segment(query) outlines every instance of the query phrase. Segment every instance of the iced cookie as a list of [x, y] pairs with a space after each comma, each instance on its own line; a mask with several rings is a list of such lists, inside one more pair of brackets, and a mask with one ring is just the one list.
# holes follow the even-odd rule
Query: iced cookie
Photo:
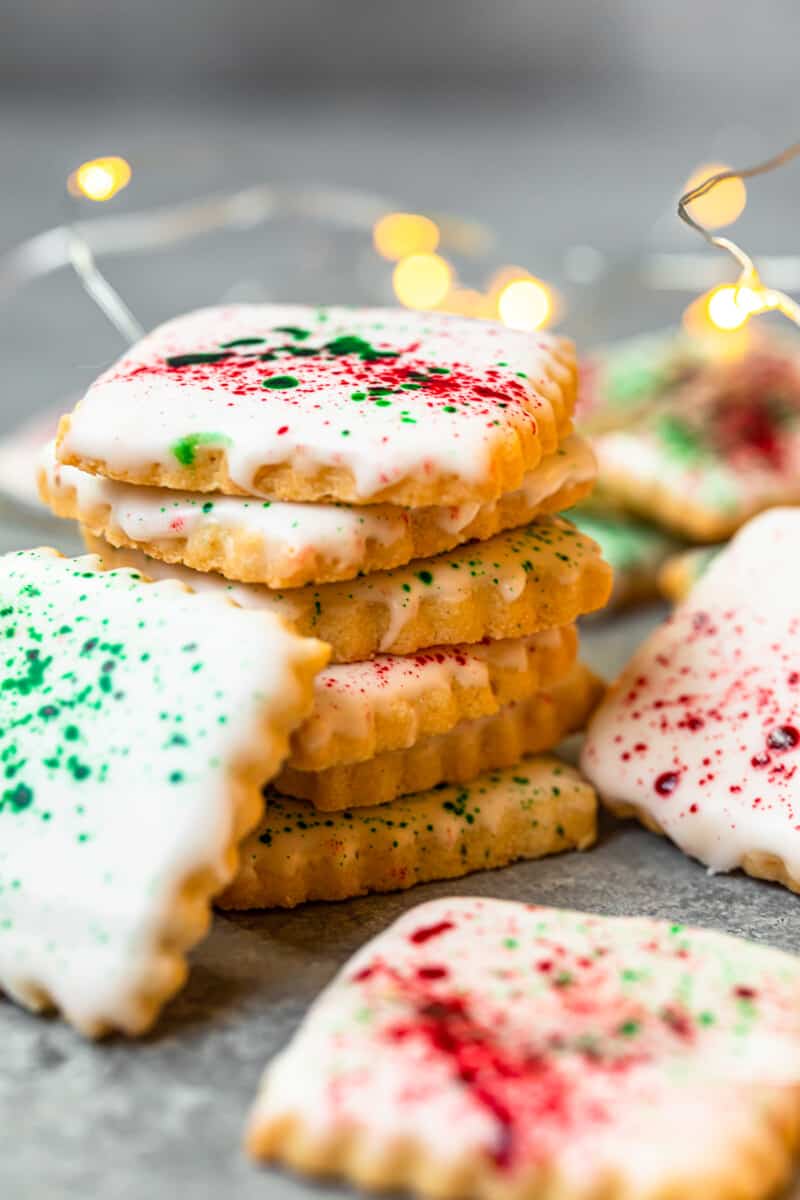
[[676, 605], [685, 599], [719, 552], [720, 546], [696, 547], [668, 557], [659, 570], [657, 579], [659, 591], [664, 598]]
[[217, 902], [221, 908], [240, 909], [293, 906], [309, 901], [334, 901], [374, 892], [402, 890], [430, 880], [458, 878], [475, 871], [501, 867], [521, 859], [533, 859], [571, 849], [588, 850], [596, 837], [596, 797], [592, 789], [575, 770], [552, 756], [525, 759], [511, 767], [482, 776], [467, 786], [440, 787], [381, 806], [354, 809], [329, 815], [320, 813], [307, 803], [269, 792], [266, 819], [242, 846], [239, 873]]
[[410, 654], [429, 646], [523, 636], [572, 623], [578, 616], [603, 606], [611, 589], [611, 572], [595, 543], [561, 518], [544, 516], [529, 526], [428, 559], [350, 581], [278, 591], [255, 585], [229, 583], [221, 577], [158, 562], [136, 551], [116, 550], [91, 535], [85, 535], [86, 545], [110, 566], [128, 565], [157, 577], [178, 577], [191, 588], [220, 590], [241, 605], [267, 608], [283, 618], [298, 632], [317, 636], [331, 645], [333, 662], [357, 662], [383, 653]]
[[64, 463], [133, 483], [303, 501], [389, 502], [416, 507], [489, 500], [521, 486], [524, 476], [570, 432], [577, 372], [571, 343], [552, 335], [516, 332], [501, 325], [439, 314], [387, 309], [316, 308], [298, 305], [236, 305], [202, 310], [172, 320], [143, 339], [98, 379], [59, 430], [59, 456]]
[[415, 907], [357, 952], [314, 1004], [291, 1042], [268, 1066], [249, 1123], [246, 1142], [251, 1154], [315, 1175], [446, 1200], [715, 1200], [767, 1198], [787, 1179], [800, 1135], [800, 962], [785, 953], [721, 934], [643, 918], [613, 918], [488, 899], [455, 897]]
[[656, 598], [659, 594], [658, 572], [668, 556], [679, 544], [656, 527], [619, 512], [607, 512], [579, 509], [568, 514], [576, 527], [596, 541], [613, 572], [613, 587], [609, 608], [625, 608]]
[[0, 557], [0, 623], [5, 651], [0, 710], [4, 788], [0, 801], [0, 989], [30, 1009], [57, 1008], [80, 1032], [93, 1037], [113, 1030], [141, 1034], [186, 978], [185, 953], [207, 930], [210, 900], [236, 873], [238, 843], [262, 816], [259, 785], [276, 771], [288, 750], [288, 735], [311, 709], [313, 675], [326, 661], [327, 647], [295, 636], [268, 614], [242, 611], [219, 597], [192, 595], [176, 582], [146, 584], [135, 572], [102, 572], [93, 558], [64, 559], [51, 550], [31, 550]]
[[603, 693], [602, 683], [582, 664], [577, 664], [564, 679], [524, 700], [512, 702], [494, 714], [459, 723], [445, 733], [423, 738], [407, 749], [384, 752], [369, 760], [310, 772], [287, 765], [274, 780], [278, 791], [310, 801], [320, 811], [337, 811], [391, 802], [398, 796], [425, 790], [443, 782], [462, 783], [471, 781], [483, 772], [515, 764], [523, 755], [552, 749], [567, 735], [581, 729]]
[[716, 362], [642, 414], [631, 427], [601, 435], [594, 442], [599, 468], [598, 495], [622, 504], [690, 540], [700, 542], [722, 541], [756, 513], [773, 505], [800, 503], [800, 359], [795, 348], [752, 351], [742, 359]]
[[581, 427], [592, 434], [611, 428], [623, 426], [644, 411], [661, 401], [670, 391], [694, 378], [713, 357], [713, 343], [676, 330], [667, 330], [620, 340], [586, 355], [580, 363], [580, 396], [576, 415]]
[[313, 713], [293, 735], [288, 764], [301, 770], [322, 770], [335, 765], [366, 760], [385, 752], [409, 747], [423, 737], [447, 731], [461, 721], [493, 713], [510, 702], [526, 698], [563, 678], [574, 664], [579, 643], [574, 625], [521, 638], [432, 648], [407, 656], [382, 655], [364, 662], [331, 665], [317, 676]]
[[57, 515], [77, 520], [115, 546], [140, 549], [152, 557], [200, 570], [217, 572], [231, 579], [282, 588], [341, 580], [407, 563], [413, 558], [436, 555], [474, 538], [483, 540], [503, 530], [527, 524], [539, 514], [565, 509], [589, 494], [596, 475], [595, 459], [588, 443], [574, 434], [525, 476], [521, 488], [496, 500], [412, 509], [389, 505], [306, 504], [138, 487], [97, 476], [57, 462], [53, 445], [47, 448], [39, 474], [40, 495]]
[[800, 622], [798, 618], [797, 548], [800, 541], [800, 511], [778, 508], [753, 520], [713, 562], [682, 605], [638, 650], [590, 723], [582, 761], [583, 769], [612, 810], [622, 815], [638, 815], [646, 825], [664, 832], [685, 851], [718, 872], [740, 867], [752, 874], [779, 881], [800, 891]]

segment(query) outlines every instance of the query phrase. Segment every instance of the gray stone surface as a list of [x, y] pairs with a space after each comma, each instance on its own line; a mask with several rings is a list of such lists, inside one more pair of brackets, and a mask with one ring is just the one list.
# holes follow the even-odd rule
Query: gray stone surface
[[[249, 1165], [238, 1150], [243, 1123], [265, 1061], [284, 1044], [314, 996], [358, 945], [409, 906], [437, 895], [464, 891], [621, 913], [677, 917], [800, 951], [796, 898], [779, 888], [737, 876], [713, 878], [662, 839], [608, 820], [597, 849], [402, 894], [280, 913], [217, 917], [210, 937], [195, 951], [189, 984], [144, 1043], [88, 1045], [57, 1021], [34, 1018], [0, 999], [0, 1197], [5, 1200], [164, 1200], [168, 1197], [304, 1200], [334, 1194]], [[622, 256], [643, 242], [691, 163], [711, 152], [749, 157], [775, 145], [770, 109], [762, 107], [757, 129], [714, 140], [726, 114], [714, 95], [700, 107], [679, 93], [668, 110], [646, 91], [633, 102], [626, 96], [583, 107], [477, 96], [389, 105], [379, 96], [370, 104], [259, 101], [234, 112], [217, 104], [165, 112], [20, 98], [2, 108], [3, 194], [0, 204], [0, 247], [66, 217], [62, 180], [75, 163], [96, 152], [127, 152], [137, 166], [136, 185], [121, 205], [147, 204], [270, 177], [324, 179], [386, 190], [411, 207], [447, 208], [489, 219], [500, 233], [493, 261], [521, 260], [546, 274], [558, 248], [582, 240]], [[0, 430], [7, 430], [20, 416], [84, 385], [120, 346], [66, 275], [19, 297], [2, 311]], [[152, 256], [145, 264], [113, 264], [113, 275], [146, 322], [220, 296], [241, 270], [224, 254], [202, 258], [197, 252], [172, 261]], [[673, 296], [645, 299], [622, 288], [581, 309], [575, 296], [569, 324], [585, 341], [674, 320], [684, 300]], [[591, 626], [585, 642], [592, 661], [607, 672], [618, 667], [658, 613]], [[22, 519], [0, 508], [0, 551], [48, 542], [73, 552], [78, 542], [65, 525]], [[753, 234], [753, 248], [785, 246], [796, 221], [792, 187], [778, 182]], [[264, 252], [252, 268], [281, 294], [309, 286]], [[673, 230], [667, 240], [686, 247]]]

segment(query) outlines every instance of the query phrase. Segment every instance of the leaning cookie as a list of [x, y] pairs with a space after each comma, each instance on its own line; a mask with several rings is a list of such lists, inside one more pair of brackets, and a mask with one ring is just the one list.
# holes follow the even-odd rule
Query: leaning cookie
[[345, 582], [276, 591], [257, 585], [233, 584], [223, 578], [159, 562], [136, 551], [116, 550], [84, 530], [86, 545], [110, 566], [131, 565], [155, 577], [176, 577], [195, 590], [221, 590], [242, 606], [266, 608], [283, 618], [297, 632], [318, 637], [331, 645], [333, 662], [360, 662], [381, 653], [408, 654], [435, 645], [518, 637], [570, 624], [580, 615], [604, 606], [611, 588], [611, 572], [595, 543], [561, 518], [545, 516], [526, 527], [428, 559], [418, 559], [408, 565]]
[[589, 443], [574, 434], [525, 476], [521, 488], [486, 502], [407, 509], [392, 505], [305, 504], [135, 486], [104, 478], [58, 463], [53, 442], [45, 450], [39, 472], [40, 496], [58, 516], [75, 519], [114, 546], [139, 549], [151, 557], [206, 572], [217, 572], [232, 580], [264, 584], [272, 588], [289, 588], [335, 581], [408, 563], [415, 558], [436, 555], [470, 540], [484, 540], [503, 530], [527, 524], [541, 513], [557, 512], [580, 501], [591, 490], [597, 470]]
[[266, 819], [242, 846], [239, 873], [216, 903], [225, 910], [292, 906], [309, 901], [336, 901], [373, 892], [402, 890], [430, 880], [459, 878], [475, 871], [501, 867], [522, 859], [535, 859], [567, 850], [589, 848], [596, 838], [596, 797], [579, 773], [555, 757], [527, 758], [501, 771], [485, 774], [466, 786], [439, 787], [383, 805], [324, 815], [307, 803], [269, 792]]
[[582, 757], [582, 768], [608, 806], [621, 815], [637, 815], [649, 827], [665, 833], [686, 853], [719, 872], [738, 868], [800, 891], [800, 631], [798, 621], [797, 546], [800, 541], [800, 510], [776, 508], [751, 521], [713, 561], [685, 601], [639, 648], [591, 720]]
[[498, 323], [396, 309], [316, 308], [298, 305], [237, 305], [203, 310], [174, 319], [148, 335], [97, 380], [59, 429], [58, 452], [61, 462], [135, 484], [297, 501], [387, 502], [413, 507], [492, 500], [521, 486], [525, 475], [570, 432], [576, 387], [574, 347], [560, 336], [513, 331]]
[[553, 685], [569, 673], [577, 656], [578, 638], [574, 625], [525, 637], [453, 646], [432, 647], [409, 656], [381, 655], [364, 662], [330, 665], [316, 678], [314, 707], [310, 716], [292, 737], [289, 765], [299, 769], [317, 771], [342, 764], [362, 761], [383, 753], [412, 746], [424, 737], [445, 732], [462, 721], [492, 714], [513, 701], [526, 699], [541, 689]]
[[582, 728], [602, 695], [603, 685], [584, 664], [578, 663], [564, 679], [526, 699], [508, 704], [496, 714], [462, 722], [445, 733], [423, 738], [407, 749], [385, 752], [370, 760], [331, 767], [322, 771], [305, 771], [286, 765], [273, 783], [279, 792], [307, 800], [322, 811], [336, 811], [391, 802], [398, 796], [425, 790], [444, 782], [469, 782], [485, 771], [512, 765], [524, 755], [551, 749], [565, 737]]
[[614, 918], [489, 899], [455, 897], [415, 907], [356, 953], [318, 999], [289, 1044], [268, 1066], [249, 1122], [246, 1145], [252, 1155], [316, 1176], [444, 1200], [733, 1200], [765, 1200], [787, 1181], [800, 1136], [800, 961], [784, 953], [722, 934], [644, 918]]
[[114, 1031], [142, 1034], [186, 978], [186, 952], [208, 928], [210, 900], [235, 875], [238, 844], [262, 816], [259, 784], [276, 771], [287, 752], [289, 735], [311, 708], [313, 675], [327, 660], [326, 646], [296, 637], [269, 614], [242, 611], [220, 597], [192, 595], [177, 582], [147, 583], [137, 572], [102, 572], [94, 558], [66, 559], [49, 550], [32, 550], [0, 557], [1, 625], [5, 659], [0, 708], [4, 786], [0, 800], [0, 989], [34, 1011], [55, 1008], [84, 1035], [95, 1036]]

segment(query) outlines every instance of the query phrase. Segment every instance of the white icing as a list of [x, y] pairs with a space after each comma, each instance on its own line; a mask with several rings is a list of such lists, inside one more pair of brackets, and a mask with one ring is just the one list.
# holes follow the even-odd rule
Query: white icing
[[5, 776], [0, 806], [0, 985], [9, 994], [37, 1008], [48, 995], [73, 1023], [88, 1033], [103, 1025], [137, 1031], [141, 992], [159, 988], [166, 964], [157, 952], [169, 933], [178, 891], [194, 871], [209, 870], [222, 882], [227, 876], [226, 856], [234, 836], [235, 809], [230, 777], [231, 766], [263, 762], [264, 720], [301, 703], [295, 668], [317, 644], [292, 637], [278, 621], [225, 604], [221, 597], [197, 597], [173, 581], [147, 587], [130, 571], [101, 572], [95, 558], [63, 559], [48, 551], [25, 551], [0, 558], [5, 666], [0, 708]]
[[[496, 502], [445, 507], [431, 507], [416, 511], [393, 506], [293, 503], [135, 486], [99, 477], [58, 462], [53, 442], [43, 452], [41, 464], [50, 492], [57, 496], [74, 492], [78, 519], [91, 525], [98, 511], [106, 509], [109, 525], [118, 527], [130, 541], [155, 543], [187, 538], [205, 530], [221, 529], [247, 538], [247, 545], [266, 560], [291, 562], [296, 566], [320, 556], [339, 570], [356, 572], [364, 562], [371, 542], [387, 547], [407, 537], [410, 523], [431, 521], [456, 538], [481, 512], [491, 512], [498, 506]], [[530, 514], [549, 496], [595, 477], [594, 460], [589, 444], [574, 435], [527, 476], [522, 489], [504, 498], [512, 504], [526, 505]]]
[[300, 561], [323, 547], [326, 560], [342, 568], [357, 567], [365, 558], [370, 541], [388, 546], [405, 536], [408, 519], [405, 509], [390, 510], [386, 505], [376, 514], [367, 506], [278, 502], [251, 498], [204, 494], [135, 486], [107, 479], [58, 462], [52, 442], [46, 449], [42, 461], [49, 487], [56, 493], [75, 490], [79, 520], [86, 520], [101, 507], [109, 509], [109, 520], [134, 542], [156, 542], [189, 538], [198, 531], [216, 528], [245, 535], [257, 543], [263, 556]]
[[558, 451], [545, 457], [534, 471], [527, 472], [519, 489], [484, 504], [469, 502], [453, 506], [427, 509], [441, 529], [453, 533], [466, 529], [479, 514], [489, 514], [504, 504], [534, 513], [541, 504], [559, 491], [595, 480], [597, 473], [596, 459], [590, 443], [579, 436], [572, 435], [560, 444]]
[[[533, 421], [552, 421], [552, 376], [566, 373], [554, 356], [559, 341], [548, 334], [519, 333], [497, 324], [435, 314], [375, 309], [315, 308], [296, 305], [241, 305], [207, 309], [174, 319], [152, 332], [95, 382], [73, 414], [63, 451], [107, 464], [112, 472], [134, 472], [155, 463], [172, 469], [179, 465], [171, 447], [194, 434], [217, 435], [209, 442], [226, 449], [229, 474], [236, 484], [252, 493], [258, 468], [290, 460], [300, 473], [322, 466], [345, 467], [353, 473], [360, 498], [368, 498], [406, 478], [429, 478], [439, 472], [472, 484], [485, 479], [493, 453], [508, 441], [510, 430], [529, 432]], [[257, 336], [265, 340], [256, 347], [241, 347], [233, 352], [243, 357], [293, 342], [290, 336], [275, 329], [295, 325], [309, 331], [308, 339], [295, 343], [302, 348], [322, 346], [340, 336], [356, 334], [384, 350], [400, 350], [401, 358], [366, 364], [355, 354], [309, 358], [282, 356], [270, 362], [254, 360], [232, 378], [229, 371], [213, 365], [164, 368], [164, 358], [191, 352], [213, 352], [234, 339]], [[451, 370], [452, 392], [395, 389], [385, 407], [373, 402], [374, 396], [355, 403], [351, 394], [391, 381], [388, 364], [422, 369], [431, 365]], [[300, 381], [286, 390], [264, 389], [262, 379], [287, 375]], [[497, 395], [474, 393], [476, 383]]]
[[794, 879], [800, 879], [800, 745], [771, 745], [783, 729], [800, 730], [800, 631], [797, 547], [800, 542], [800, 512], [795, 509], [774, 509], [750, 522], [711, 564], [686, 601], [639, 649], [592, 720], [581, 763], [602, 795], [613, 801], [630, 803], [651, 814], [681, 849], [717, 870], [731, 870], [751, 852], [773, 854], [785, 863]]
[[347, 1133], [378, 1163], [398, 1145], [409, 1141], [434, 1172], [477, 1161], [500, 1176], [495, 1187], [482, 1172], [483, 1194], [532, 1188], [531, 1174], [544, 1166], [548, 1183], [564, 1194], [601, 1194], [610, 1182], [625, 1196], [682, 1195], [733, 1161], [747, 1161], [746, 1149], [755, 1142], [764, 1152], [775, 1144], [770, 1105], [790, 1098], [800, 1080], [800, 964], [785, 954], [719, 934], [641, 918], [617, 919], [493, 900], [446, 898], [413, 909], [358, 952], [314, 1004], [292, 1042], [268, 1067], [250, 1122], [252, 1144], [284, 1120], [299, 1122], [309, 1138], [326, 1141]]

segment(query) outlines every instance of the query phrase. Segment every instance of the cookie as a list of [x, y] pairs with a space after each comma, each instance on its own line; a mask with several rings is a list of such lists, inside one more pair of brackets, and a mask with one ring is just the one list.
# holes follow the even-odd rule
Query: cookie
[[73, 413], [63, 419], [59, 433], [59, 458], [67, 464], [131, 483], [296, 501], [390, 502], [413, 507], [490, 500], [521, 486], [524, 476], [569, 433], [577, 381], [573, 346], [559, 336], [513, 331], [497, 323], [401, 310], [241, 304], [203, 310], [173, 319], [143, 339], [94, 383]]
[[460, 721], [494, 713], [512, 701], [524, 699], [564, 677], [574, 664], [579, 643], [574, 625], [521, 638], [457, 646], [434, 647], [409, 656], [382, 655], [364, 662], [331, 665], [316, 678], [313, 713], [292, 737], [289, 765], [301, 770], [321, 770], [335, 765], [366, 760], [385, 752], [409, 747], [423, 737], [447, 731]]
[[601, 435], [593, 441], [599, 464], [598, 495], [623, 505], [691, 541], [708, 543], [725, 540], [753, 515], [777, 504], [800, 504], [800, 358], [796, 349], [753, 350], [742, 359], [716, 362], [646, 412], [628, 428]]
[[501, 867], [521, 859], [534, 859], [571, 849], [586, 850], [596, 838], [596, 796], [577, 771], [551, 756], [526, 759], [504, 770], [483, 775], [468, 786], [440, 787], [381, 806], [366, 807], [326, 816], [307, 803], [269, 792], [266, 819], [242, 846], [239, 873], [216, 903], [226, 910], [292, 906], [309, 901], [335, 901], [374, 892], [402, 890], [430, 880], [458, 878], [475, 871]]
[[145, 1031], [186, 978], [185, 953], [207, 929], [211, 897], [228, 883], [236, 871], [238, 843], [263, 814], [259, 785], [276, 771], [287, 751], [289, 734], [311, 709], [314, 673], [326, 662], [327, 649], [319, 643], [297, 638], [267, 614], [242, 611], [219, 597], [191, 595], [177, 581], [147, 585], [137, 573], [102, 571], [94, 558], [66, 559], [49, 550], [31, 550], [0, 557], [1, 624], [5, 658], [0, 707], [4, 785], [0, 799], [0, 989], [30, 1009], [57, 1008], [80, 1032], [93, 1037], [114, 1030], [134, 1035]]
[[648, 826], [664, 832], [685, 852], [719, 872], [737, 868], [800, 890], [800, 633], [797, 611], [796, 552], [800, 534], [800, 510], [775, 509], [750, 522], [712, 563], [684, 603], [638, 650], [590, 723], [582, 759], [583, 770], [611, 809], [622, 815], [638, 814]]
[[468, 544], [442, 555], [350, 581], [279, 591], [253, 585], [228, 583], [224, 578], [158, 562], [135, 551], [113, 549], [84, 530], [86, 545], [110, 566], [130, 565], [155, 577], [176, 577], [192, 588], [220, 590], [241, 605], [267, 608], [282, 617], [296, 632], [316, 636], [331, 644], [333, 662], [357, 662], [385, 653], [410, 654], [428, 646], [517, 637], [570, 624], [580, 615], [604, 606], [611, 588], [611, 572], [595, 543], [562, 519], [545, 515], [529, 526], [497, 535], [485, 542]]
[[279, 792], [310, 801], [320, 811], [335, 811], [388, 803], [398, 796], [422, 791], [443, 782], [462, 783], [471, 781], [483, 772], [515, 764], [523, 755], [551, 749], [567, 735], [582, 728], [603, 692], [601, 682], [582, 664], [577, 664], [565, 679], [527, 699], [510, 703], [493, 715], [461, 722], [445, 733], [424, 738], [407, 749], [386, 752], [364, 762], [336, 766], [317, 772], [300, 770], [286, 765], [273, 782]]
[[485, 539], [505, 529], [527, 524], [539, 513], [560, 511], [588, 495], [596, 476], [595, 460], [588, 442], [574, 434], [524, 478], [521, 489], [488, 502], [409, 509], [386, 504], [366, 506], [295, 503], [137, 487], [97, 476], [58, 463], [53, 444], [46, 449], [38, 476], [42, 498], [58, 516], [76, 519], [113, 545], [139, 549], [150, 556], [206, 572], [215, 571], [231, 579], [282, 588], [335, 581], [408, 563], [412, 558], [436, 555], [474, 538]]
[[580, 390], [576, 416], [581, 428], [592, 434], [624, 426], [643, 412], [651, 408], [677, 387], [693, 379], [714, 357], [715, 342], [690, 335], [681, 330], [666, 330], [620, 340], [592, 352], [582, 359], [580, 366]]
[[645, 918], [614, 918], [489, 899], [444, 898], [411, 909], [355, 954], [315, 1003], [291, 1041], [268, 1066], [249, 1122], [246, 1145], [253, 1156], [365, 1187], [450, 1200], [586, 1200], [765, 1199], [787, 1180], [800, 1136], [800, 963], [791, 955], [725, 935]]
[[629, 607], [654, 599], [659, 595], [659, 571], [669, 555], [674, 552], [678, 543], [655, 526], [635, 519], [621, 512], [606, 512], [587, 509], [577, 509], [568, 514], [578, 529], [589, 536], [600, 546], [603, 556], [613, 570], [613, 588], [608, 608], [616, 609]]
[[675, 605], [685, 599], [721, 549], [717, 545], [708, 547], [697, 547], [669, 556], [658, 571], [657, 581], [660, 594]]

